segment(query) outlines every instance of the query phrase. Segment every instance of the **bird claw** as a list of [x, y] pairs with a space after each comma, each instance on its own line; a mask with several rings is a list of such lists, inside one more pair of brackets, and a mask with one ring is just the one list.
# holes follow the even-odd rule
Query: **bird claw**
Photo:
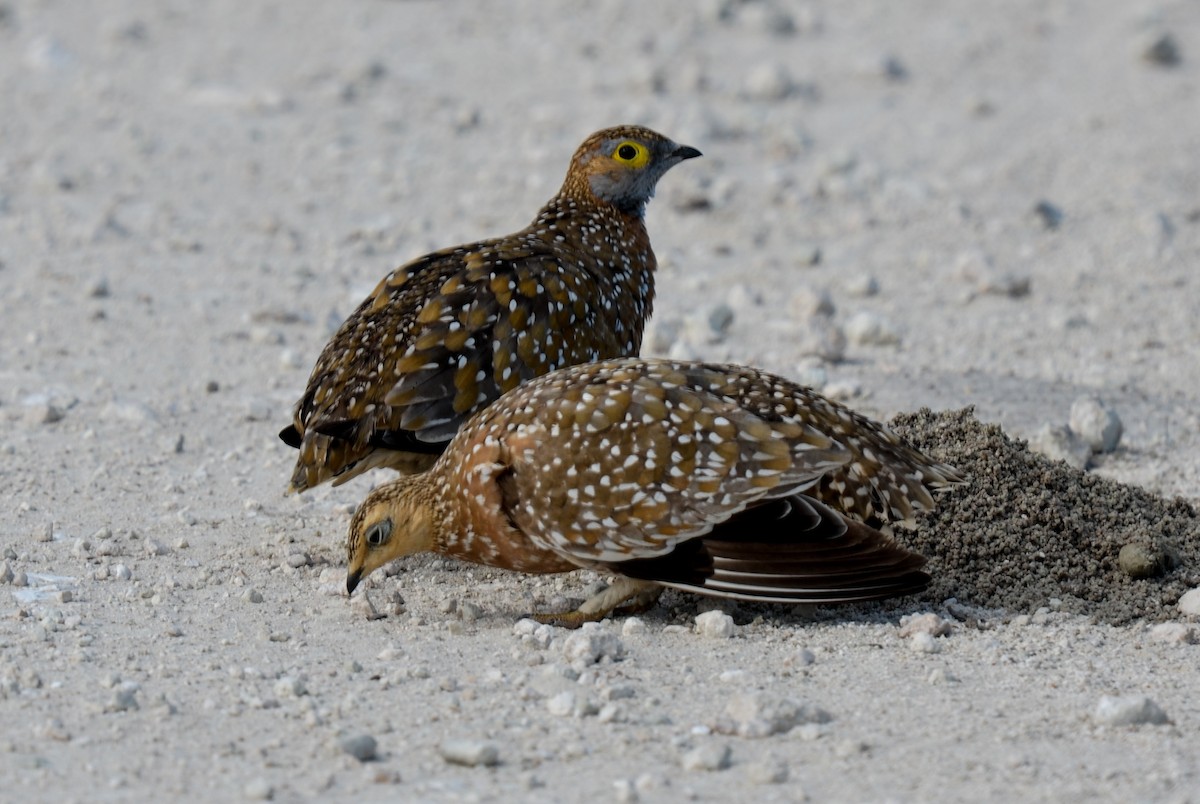
[[591, 613], [585, 613], [578, 610], [565, 612], [531, 613], [524, 616], [540, 623], [572, 630], [580, 628], [584, 623], [601, 621], [609, 616], [610, 612], [602, 611]]
[[[569, 629], [577, 629], [587, 622], [598, 622], [613, 617], [624, 617], [644, 613], [656, 604], [663, 588], [656, 585], [643, 585], [639, 583], [633, 587], [635, 591], [618, 600], [619, 606], [597, 604], [597, 597], [573, 611], [557, 613], [532, 613], [524, 616], [544, 624]], [[591, 604], [592, 610], [584, 611]], [[622, 593], [626, 593], [630, 590], [626, 588]], [[645, 586], [649, 588], [637, 588]]]

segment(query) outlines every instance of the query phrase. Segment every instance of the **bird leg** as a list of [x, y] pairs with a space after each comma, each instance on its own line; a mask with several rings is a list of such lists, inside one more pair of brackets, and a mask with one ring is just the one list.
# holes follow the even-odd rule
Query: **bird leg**
[[571, 612], [536, 614], [530, 616], [537, 621], [554, 626], [573, 629], [578, 628], [587, 622], [598, 622], [614, 614], [626, 616], [643, 612], [655, 605], [664, 588], [657, 583], [622, 577], [616, 579], [609, 587], [585, 601], [577, 610]]

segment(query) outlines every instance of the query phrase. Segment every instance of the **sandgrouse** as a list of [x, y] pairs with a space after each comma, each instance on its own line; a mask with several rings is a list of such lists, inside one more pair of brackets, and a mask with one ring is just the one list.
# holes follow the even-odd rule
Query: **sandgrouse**
[[679, 162], [701, 154], [643, 127], [627, 126], [602, 130], [590, 136], [575, 152], [563, 185], [527, 228], [505, 237], [463, 245], [426, 255], [392, 271], [344, 322], [322, 352], [294, 412], [294, 423], [279, 433], [281, 440], [300, 450], [289, 488], [298, 493], [332, 478], [335, 486], [369, 469], [384, 465], [408, 473], [427, 469], [467, 418], [521, 383], [567, 365], [639, 354], [645, 320], [652, 310], [656, 261], [643, 220], [644, 209], [662, 175]]
[[790, 381], [744, 366], [625, 358], [561, 369], [522, 385], [470, 419], [428, 472], [386, 483], [371, 492], [353, 515], [348, 536], [348, 591], [379, 566], [407, 554], [431, 551], [478, 563], [530, 573], [553, 573], [588, 567], [617, 576], [615, 583], [574, 612], [546, 619], [566, 626], [603, 617], [626, 602], [651, 603], [662, 585], [720, 597], [775, 602], [832, 603], [877, 599], [921, 590], [929, 581], [922, 556], [907, 550], [874, 526], [910, 521], [915, 511], [933, 507], [931, 491], [964, 482], [953, 468], [925, 457], [883, 426]]

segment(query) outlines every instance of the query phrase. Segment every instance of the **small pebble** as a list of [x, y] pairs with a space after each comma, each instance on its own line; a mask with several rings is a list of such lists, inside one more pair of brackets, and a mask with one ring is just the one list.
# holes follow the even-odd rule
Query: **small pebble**
[[551, 697], [547, 701], [547, 710], [553, 715], [560, 717], [565, 717], [570, 716], [574, 713], [576, 705], [576, 694], [570, 691], [565, 691]]
[[112, 568], [111, 577], [116, 580], [125, 581], [131, 580], [132, 576], [131, 570], [125, 564], [117, 564]]
[[149, 538], [144, 541], [143, 549], [146, 554], [152, 556], [162, 556], [170, 553], [170, 548], [166, 545], [154, 539]]
[[296, 552], [288, 555], [286, 559], [287, 566], [297, 569], [307, 566], [310, 562], [309, 556], [303, 552]]
[[645, 623], [641, 618], [635, 617], [627, 617], [622, 625], [622, 636], [633, 636], [645, 634], [647, 631], [647, 627]]
[[832, 717], [827, 711], [817, 706], [805, 703], [801, 704], [787, 698], [776, 697], [765, 693], [735, 693], [728, 702], [723, 714], [713, 725], [713, 731], [724, 734], [735, 734], [741, 737], [758, 738], [785, 733], [802, 723], [812, 723], [823, 724], [831, 721]]
[[853, 344], [877, 346], [898, 344], [901, 340], [899, 333], [893, 324], [884, 317], [869, 311], [858, 311], [845, 322], [843, 329], [848, 340]]
[[1142, 724], [1158, 725], [1167, 724], [1169, 720], [1165, 712], [1149, 697], [1133, 695], [1119, 697], [1103, 696], [1097, 705], [1094, 714], [1094, 719], [1100, 724], [1113, 726], [1144, 725]]
[[788, 301], [788, 307], [790, 312], [800, 319], [806, 319], [818, 316], [833, 316], [836, 310], [831, 295], [825, 289], [807, 286], [802, 286], [793, 291]]
[[1070, 410], [1069, 427], [1081, 440], [1087, 443], [1093, 453], [1111, 453], [1116, 449], [1123, 431], [1123, 425], [1115, 410], [1106, 406], [1096, 397], [1080, 397], [1073, 402]]
[[1033, 213], [1046, 230], [1054, 230], [1059, 228], [1065, 215], [1061, 209], [1050, 202], [1045, 200], [1041, 200], [1034, 205]]
[[916, 653], [931, 654], [939, 653], [942, 649], [941, 644], [932, 634], [925, 632], [917, 632], [911, 638], [909, 644], [910, 650]]
[[498, 747], [492, 742], [470, 739], [448, 739], [440, 744], [438, 749], [443, 760], [451, 763], [470, 767], [485, 766], [489, 767], [498, 765], [500, 761], [500, 753]]
[[774, 784], [781, 784], [787, 780], [789, 775], [789, 769], [787, 763], [780, 759], [771, 757], [767, 757], [750, 763], [746, 767], [746, 774], [749, 781], [755, 784], [763, 785]]
[[243, 788], [243, 794], [248, 800], [263, 801], [267, 801], [272, 799], [274, 795], [274, 789], [267, 780], [260, 777], [247, 782]]
[[931, 685], [938, 685], [946, 683], [951, 683], [959, 681], [958, 677], [942, 668], [939, 667], [932, 670], [927, 678], [927, 682]]
[[717, 771], [726, 769], [731, 766], [732, 752], [728, 745], [707, 744], [693, 749], [684, 754], [681, 760], [681, 765], [684, 770], [691, 771]]
[[298, 698], [307, 695], [307, 690], [303, 679], [289, 676], [285, 676], [278, 679], [274, 685], [274, 692], [277, 697], [282, 698]]
[[585, 623], [581, 629], [570, 634], [562, 643], [562, 651], [564, 658], [571, 662], [586, 665], [594, 664], [604, 659], [616, 661], [624, 657], [625, 647], [619, 637], [602, 629], [598, 623]]
[[107, 713], [120, 712], [134, 710], [140, 708], [136, 697], [139, 687], [135, 682], [123, 682], [118, 685], [103, 709]]
[[796, 21], [790, 12], [776, 3], [740, 3], [738, 17], [740, 22], [745, 26], [758, 29], [777, 36], [784, 37], [790, 36], [796, 33], [797, 29]]
[[1076, 436], [1068, 427], [1046, 424], [1029, 439], [1029, 449], [1052, 460], [1060, 460], [1081, 471], [1087, 467], [1091, 454], [1091, 447]]
[[815, 663], [816, 657], [813, 651], [808, 648], [801, 648], [784, 660], [784, 665], [792, 667], [806, 667]]
[[895, 55], [888, 55], [883, 60], [881, 64], [881, 72], [884, 77], [890, 81], [897, 82], [905, 81], [909, 76], [909, 72], [905, 65]]
[[1200, 617], [1200, 586], [1183, 594], [1178, 601], [1178, 608], [1181, 613], [1188, 616]]
[[0, 583], [8, 584], [12, 582], [14, 578], [14, 574], [7, 560], [2, 562], [0, 562]]
[[1151, 44], [1144, 49], [1142, 57], [1146, 62], [1165, 67], [1174, 67], [1181, 63], [1182, 59], [1181, 52], [1175, 39], [1170, 33], [1164, 33], [1156, 38]]
[[614, 792], [614, 797], [618, 804], [637, 804], [640, 800], [634, 781], [630, 779], [619, 779], [613, 782]]
[[958, 254], [955, 267], [957, 275], [973, 286], [972, 296], [976, 293], [988, 295], [1004, 296], [1010, 298], [1021, 298], [1030, 294], [1032, 281], [1028, 275], [1010, 273], [997, 269], [991, 256], [979, 249], [971, 249]]
[[901, 617], [900, 624], [899, 636], [904, 637], [912, 636], [918, 633], [926, 633], [935, 637], [948, 635], [953, 629], [953, 621], [945, 620], [935, 613], [929, 612], [921, 614], [906, 615]]
[[46, 522], [37, 529], [34, 534], [36, 542], [49, 542], [53, 540], [53, 522]]
[[733, 323], [735, 316], [733, 309], [728, 304], [720, 303], [709, 308], [706, 314], [706, 320], [712, 336], [722, 339], [728, 332]]
[[785, 67], [781, 64], [775, 63], [764, 63], [753, 69], [746, 78], [744, 86], [745, 94], [752, 99], [767, 101], [778, 101], [786, 98], [796, 90], [797, 86]]
[[880, 285], [876, 278], [870, 275], [860, 275], [846, 280], [844, 286], [846, 293], [852, 296], [861, 297], [871, 297], [877, 295], [880, 289]]
[[801, 243], [792, 247], [797, 264], [802, 267], [811, 267], [819, 265], [821, 262], [823, 254], [821, 247], [813, 243]]
[[377, 740], [369, 734], [361, 734], [342, 738], [339, 743], [340, 749], [361, 762], [368, 762], [377, 758]]
[[1157, 577], [1174, 568], [1177, 562], [1171, 553], [1160, 545], [1140, 541], [1124, 544], [1118, 555], [1118, 567], [1129, 577], [1137, 579]]
[[735, 624], [733, 618], [721, 610], [711, 610], [700, 614], [695, 617], [696, 633], [702, 636], [710, 638], [725, 639], [732, 637], [735, 631]]
[[843, 740], [836, 745], [834, 751], [835, 755], [840, 758], [848, 758], [869, 753], [871, 747], [866, 743], [856, 740]]

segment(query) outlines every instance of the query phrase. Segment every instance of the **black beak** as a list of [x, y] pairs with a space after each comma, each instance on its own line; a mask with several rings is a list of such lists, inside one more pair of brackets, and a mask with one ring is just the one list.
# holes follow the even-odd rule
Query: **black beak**
[[684, 160], [702, 156], [702, 153], [698, 149], [688, 146], [679, 146], [670, 154], [674, 157], [680, 160]]
[[352, 594], [360, 582], [362, 575], [361, 571], [362, 570], [348, 573], [346, 581], [346, 586], [348, 594]]

